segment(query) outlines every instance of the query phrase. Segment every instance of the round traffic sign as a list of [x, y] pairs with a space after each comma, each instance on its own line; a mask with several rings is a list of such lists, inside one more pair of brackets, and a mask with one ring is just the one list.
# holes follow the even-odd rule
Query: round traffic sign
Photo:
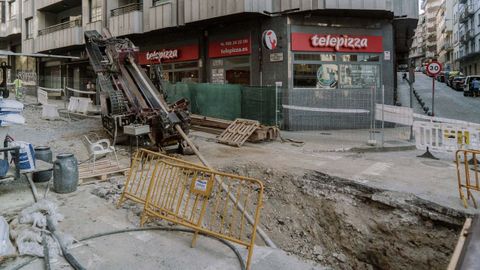
[[429, 63], [426, 68], [428, 74], [434, 76], [439, 74], [442, 70], [442, 65], [438, 62], [434, 61], [430, 63]]

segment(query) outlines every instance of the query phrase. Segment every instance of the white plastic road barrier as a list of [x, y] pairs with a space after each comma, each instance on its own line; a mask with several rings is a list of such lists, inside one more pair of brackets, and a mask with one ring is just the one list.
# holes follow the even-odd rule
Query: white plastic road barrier
[[376, 120], [382, 120], [382, 107], [383, 109], [383, 121], [388, 122], [395, 123], [410, 126], [413, 124], [413, 110], [408, 107], [404, 107], [389, 105], [376, 104], [376, 109], [375, 116]]
[[42, 104], [43, 105], [48, 104], [48, 92], [43, 90], [39, 88], [37, 90], [37, 97], [38, 103]]
[[460, 149], [480, 149], [480, 128], [469, 127], [462, 124], [436, 123], [430, 122], [414, 121], [413, 126], [415, 136], [416, 148], [420, 150], [426, 150], [427, 146], [431, 151], [444, 152], [453, 152]]
[[92, 102], [93, 101], [89, 98], [75, 97], [70, 97], [70, 100], [68, 106], [68, 111], [71, 112], [76, 112], [86, 114], [91, 106]]

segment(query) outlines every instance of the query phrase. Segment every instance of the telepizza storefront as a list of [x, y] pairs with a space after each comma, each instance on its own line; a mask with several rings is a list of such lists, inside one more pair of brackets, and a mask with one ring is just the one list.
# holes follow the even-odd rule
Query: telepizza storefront
[[156, 74], [154, 70], [156, 67], [159, 70], [163, 80], [171, 83], [184, 82], [193, 82], [195, 83], [200, 82], [199, 52], [199, 48], [198, 44], [189, 44], [180, 46], [149, 51], [142, 51], [139, 55], [139, 63], [146, 68], [151, 78], [155, 78]]
[[316, 34], [297, 32], [292, 32], [291, 37], [291, 49], [293, 56], [293, 88], [299, 88], [362, 89], [369, 88], [373, 86], [380, 87], [382, 75], [381, 58], [383, 55], [383, 43], [382, 36], [353, 35], [343, 34]]
[[251, 39], [249, 35], [243, 35], [236, 38], [210, 40], [208, 46], [208, 56], [210, 63], [210, 82], [220, 84], [229, 84], [250, 85], [252, 73], [251, 70]]

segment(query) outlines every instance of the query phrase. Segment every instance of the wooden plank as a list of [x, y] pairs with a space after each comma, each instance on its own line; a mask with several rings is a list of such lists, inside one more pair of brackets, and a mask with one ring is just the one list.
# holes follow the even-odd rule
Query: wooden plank
[[466, 240], [468, 232], [470, 228], [472, 223], [472, 219], [471, 218], [467, 218], [461, 231], [459, 239], [456, 246], [449, 264], [447, 268], [447, 270], [455, 270], [458, 264], [459, 259]]

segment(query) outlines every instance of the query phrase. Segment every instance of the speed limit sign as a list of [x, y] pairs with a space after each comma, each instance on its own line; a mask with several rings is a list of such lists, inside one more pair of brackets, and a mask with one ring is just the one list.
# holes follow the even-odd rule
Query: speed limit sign
[[442, 65], [438, 62], [434, 61], [430, 63], [429, 63], [426, 68], [428, 74], [432, 76], [435, 76], [439, 74], [442, 70]]

